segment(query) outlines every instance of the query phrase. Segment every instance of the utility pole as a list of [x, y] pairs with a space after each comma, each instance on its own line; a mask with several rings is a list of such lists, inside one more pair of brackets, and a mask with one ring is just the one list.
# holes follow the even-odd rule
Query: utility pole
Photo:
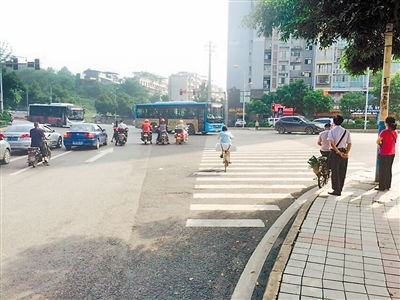
[[[393, 24], [389, 23], [386, 27], [385, 35], [384, 54], [383, 70], [382, 81], [381, 93], [380, 108], [378, 128], [378, 133], [379, 135], [385, 128], [384, 120], [388, 117], [389, 99], [390, 82], [392, 54], [393, 36]], [[375, 181], [379, 183], [379, 155], [377, 155], [376, 166]]]
[[0, 62], [0, 113], [2, 114], [4, 112], [3, 97], [3, 88], [2, 71], [3, 66]]
[[49, 101], [50, 99], [50, 104], [52, 104], [52, 86], [51, 83], [49, 88], [50, 94], [50, 98]]
[[366, 77], [366, 93], [365, 104], [365, 108], [364, 125], [364, 131], [366, 130], [367, 124], [367, 115], [368, 107], [369, 89], [369, 84], [370, 72], [368, 69]]
[[207, 47], [209, 57], [209, 61], [208, 78], [208, 96], [207, 98], [208, 102], [211, 102], [212, 90], [211, 71], [211, 66], [212, 52], [214, 51], [214, 47], [211, 41], [210, 41]]

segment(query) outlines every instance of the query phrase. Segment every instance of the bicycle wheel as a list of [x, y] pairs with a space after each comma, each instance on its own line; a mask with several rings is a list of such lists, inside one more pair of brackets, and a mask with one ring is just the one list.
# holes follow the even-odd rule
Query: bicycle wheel
[[224, 151], [223, 160], [224, 167], [224, 171], [225, 173], [229, 164], [227, 157], [226, 151], [225, 153]]

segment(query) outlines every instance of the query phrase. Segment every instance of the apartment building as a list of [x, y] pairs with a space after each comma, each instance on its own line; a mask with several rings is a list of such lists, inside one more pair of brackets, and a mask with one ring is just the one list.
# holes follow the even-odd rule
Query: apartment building
[[191, 101], [195, 99], [196, 93], [199, 89], [201, 85], [206, 79], [195, 73], [184, 72], [180, 72], [175, 74], [170, 75], [168, 79], [168, 93], [170, 101]]
[[134, 72], [134, 78], [137, 79], [140, 84], [148, 89], [149, 92], [154, 95], [167, 95], [168, 93], [168, 79], [158, 75], [153, 74], [146, 72]]
[[105, 71], [101, 71], [89, 69], [88, 69], [83, 72], [83, 79], [88, 80], [92, 80], [102, 82], [106, 82], [121, 83], [122, 79], [120, 78], [118, 73]]

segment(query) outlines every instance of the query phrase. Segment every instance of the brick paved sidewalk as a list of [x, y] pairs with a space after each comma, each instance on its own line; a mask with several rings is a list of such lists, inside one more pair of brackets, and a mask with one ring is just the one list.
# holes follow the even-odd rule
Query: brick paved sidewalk
[[[375, 185], [362, 176], [346, 184], [342, 196], [336, 197], [330, 196], [325, 192], [318, 197], [312, 205], [301, 227], [282, 277], [278, 299], [344, 299], [348, 300], [377, 299], [400, 299], [400, 195], [398, 185], [394, 186], [390, 192], [379, 192], [374, 190]], [[393, 183], [400, 181], [394, 178]]]

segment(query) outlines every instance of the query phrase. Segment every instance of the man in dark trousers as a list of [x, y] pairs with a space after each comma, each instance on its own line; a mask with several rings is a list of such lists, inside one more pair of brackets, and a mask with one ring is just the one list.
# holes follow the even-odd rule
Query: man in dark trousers
[[31, 147], [39, 147], [43, 157], [44, 165], [49, 165], [48, 160], [48, 155], [47, 150], [44, 144], [44, 139], [46, 139], [45, 135], [42, 129], [39, 128], [39, 125], [36, 121], [34, 124], [34, 128], [30, 130], [31, 143]]
[[351, 141], [350, 132], [342, 127], [341, 125], [344, 119], [341, 115], [338, 115], [332, 120], [335, 125], [328, 133], [328, 141], [330, 142], [330, 146], [331, 152], [329, 160], [330, 160], [331, 174], [331, 180], [333, 192], [329, 192], [330, 195], [340, 196], [344, 185], [347, 169], [348, 162], [348, 158], [351, 147]]

